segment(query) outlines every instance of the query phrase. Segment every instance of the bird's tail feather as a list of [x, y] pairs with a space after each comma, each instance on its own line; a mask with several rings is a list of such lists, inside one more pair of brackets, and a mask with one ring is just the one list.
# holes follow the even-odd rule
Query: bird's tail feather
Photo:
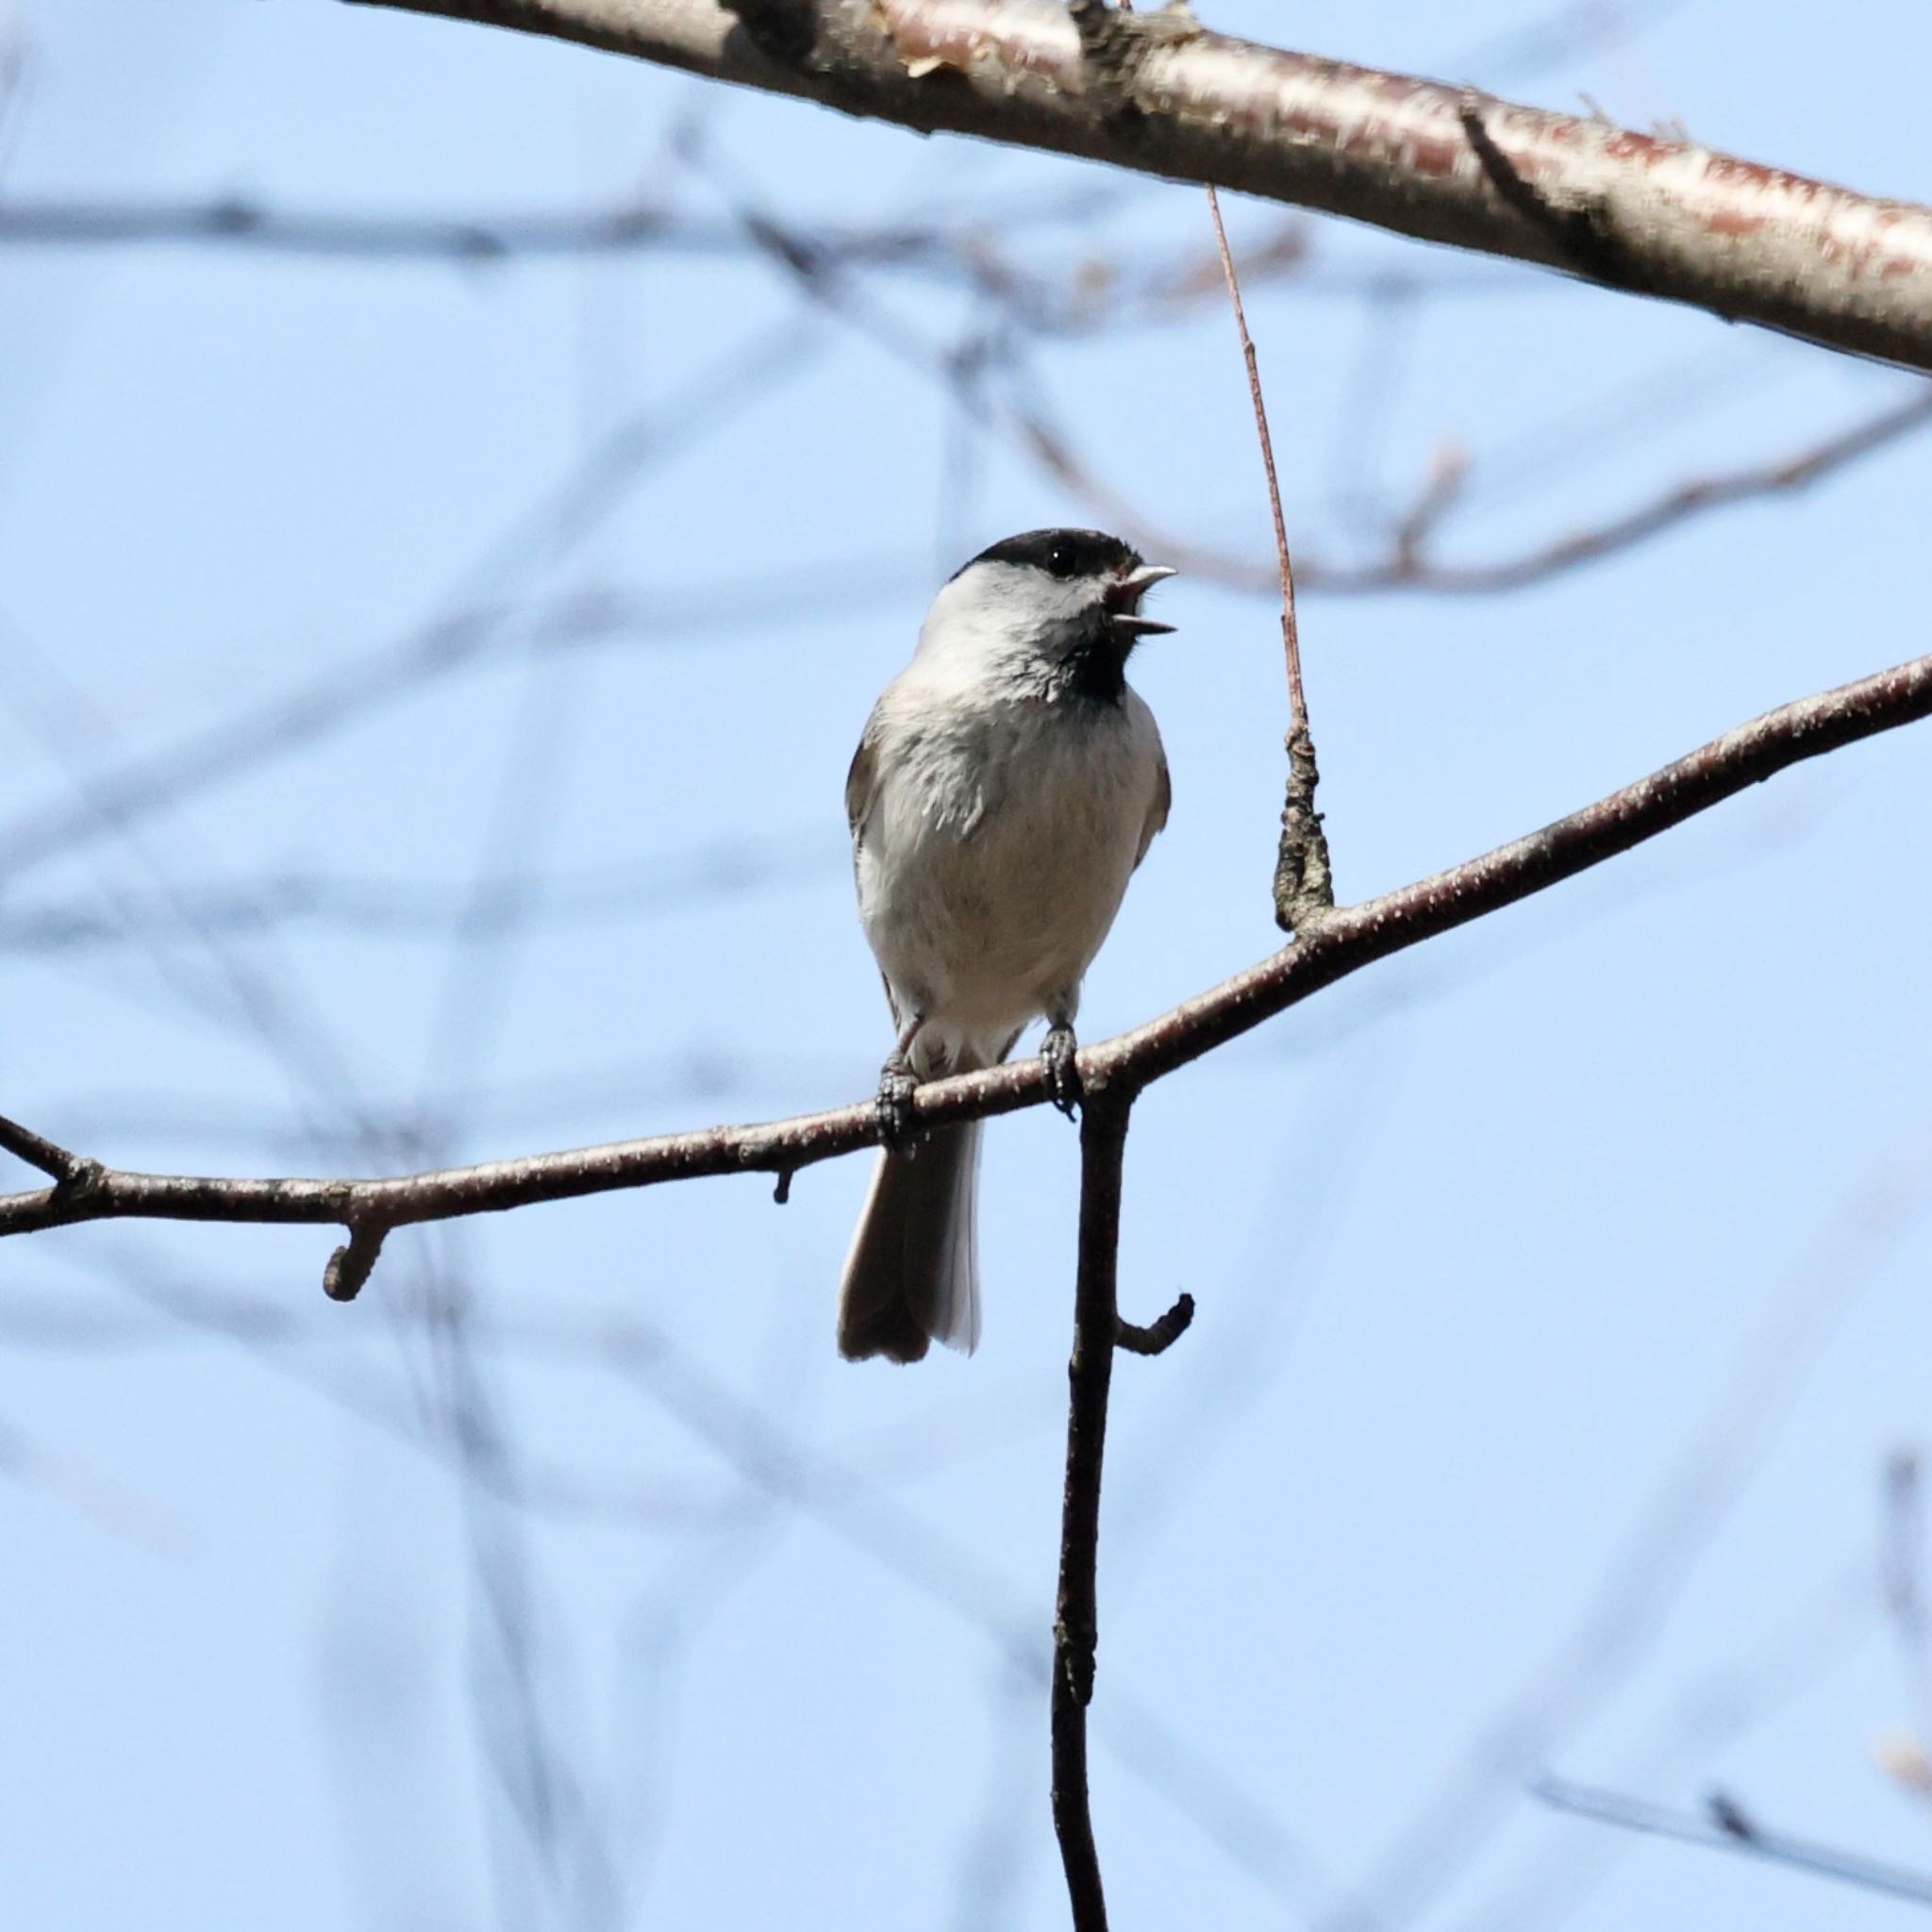
[[975, 1209], [979, 1122], [937, 1129], [906, 1152], [882, 1152], [845, 1265], [840, 1297], [839, 1345], [849, 1360], [881, 1356], [905, 1364], [923, 1358], [932, 1338], [971, 1355], [979, 1337]]

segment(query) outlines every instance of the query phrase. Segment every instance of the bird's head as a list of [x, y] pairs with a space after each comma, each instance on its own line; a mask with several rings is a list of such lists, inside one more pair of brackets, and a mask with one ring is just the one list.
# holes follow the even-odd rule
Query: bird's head
[[1124, 688], [1124, 661], [1141, 637], [1173, 631], [1173, 625], [1141, 614], [1141, 599], [1154, 585], [1176, 573], [1168, 566], [1147, 564], [1137, 550], [1117, 537], [1088, 529], [1050, 528], [1023, 533], [993, 544], [960, 568], [936, 597], [923, 635], [923, 647], [943, 649], [949, 657], [983, 656], [988, 677], [1034, 675], [1058, 691], [1087, 698], [1118, 700]]

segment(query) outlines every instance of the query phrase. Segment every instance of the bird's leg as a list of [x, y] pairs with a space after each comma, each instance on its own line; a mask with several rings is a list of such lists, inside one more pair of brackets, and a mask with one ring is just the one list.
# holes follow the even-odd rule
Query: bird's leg
[[1049, 1029], [1042, 1041], [1041, 1056], [1047, 1074], [1054, 1105], [1071, 1120], [1074, 1117], [1082, 1096], [1082, 1084], [1076, 1061], [1076, 1041], [1073, 1026], [1073, 1006], [1070, 1001], [1049, 1010]]
[[877, 1118], [882, 1140], [889, 1148], [902, 1152], [912, 1132], [911, 1099], [920, 1084], [909, 1060], [909, 1049], [924, 1023], [925, 1015], [915, 1012], [901, 1029], [894, 1047], [882, 1066], [876, 1102]]

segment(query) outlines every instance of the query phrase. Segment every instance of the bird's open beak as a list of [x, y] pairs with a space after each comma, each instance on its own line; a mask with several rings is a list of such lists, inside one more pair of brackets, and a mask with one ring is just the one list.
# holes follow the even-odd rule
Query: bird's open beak
[[1152, 586], [1177, 574], [1172, 566], [1143, 565], [1114, 581], [1106, 591], [1106, 600], [1114, 626], [1132, 637], [1172, 633], [1174, 625], [1141, 615], [1138, 608], [1140, 600]]

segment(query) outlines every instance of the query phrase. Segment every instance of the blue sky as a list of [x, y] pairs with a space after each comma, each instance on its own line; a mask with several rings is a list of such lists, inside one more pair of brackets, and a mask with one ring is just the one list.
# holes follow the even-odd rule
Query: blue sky
[[[844, 871], [841, 785], [853, 741], [941, 576], [986, 541], [1093, 512], [960, 412], [929, 373], [741, 250], [458, 267], [199, 249], [0, 250], [0, 1108], [114, 1163], [215, 1172], [360, 1172], [805, 1110], [869, 1091], [888, 1032]], [[1144, 1320], [1187, 1287], [1200, 1316], [1170, 1356], [1119, 1365], [1104, 1531], [1094, 1808], [1117, 1925], [1887, 1928], [1910, 1907], [1547, 1814], [1523, 1791], [1533, 1764], [1690, 1807], [1720, 1785], [1769, 1824], [1923, 1867], [1929, 1817], [1874, 1760], [1916, 1717], [1876, 1583], [1885, 1458], [1927, 1440], [1926, 739], [1906, 732], [1798, 771], [1599, 872], [1351, 981], [1148, 1094], [1129, 1142], [1122, 1297]], [[1042, 1656], [1051, 1619], [1076, 1167], [1074, 1134], [1041, 1112], [988, 1134], [982, 1351], [896, 1374], [835, 1358], [831, 1300], [865, 1165], [813, 1169], [780, 1210], [757, 1180], [659, 1189], [396, 1241], [358, 1305], [325, 1305], [319, 1232], [108, 1226], [0, 1249], [0, 1880], [20, 1925], [1055, 1927], [1066, 1910], [1047, 1817]], [[24, 1], [27, 80], [0, 126], [8, 197], [198, 198], [396, 215], [600, 208], [639, 195], [714, 225], [748, 203], [805, 227], [974, 216], [1040, 272], [1191, 258], [1210, 242], [1199, 192], [854, 122], [508, 35], [308, 0]], [[1740, 508], [1507, 598], [1308, 598], [1303, 637], [1340, 891], [1359, 899], [1534, 827], [1769, 706], [1922, 650], [1923, 438], [1790, 498]], [[1307, 273], [1249, 290], [1296, 541], [1310, 558], [1369, 554], [1448, 444], [1471, 462], [1444, 557], [1505, 557], [1699, 475], [1783, 456], [1910, 392], [1908, 378], [1710, 320], [1319, 223]], [[1651, 125], [1882, 193], [1932, 201], [1921, 108], [1932, 25], [1914, 8], [1626, 7], [1627, 35], [1524, 37], [1532, 13], [1219, 3], [1209, 23]], [[1184, 575], [1135, 672], [1166, 734], [1176, 804], [1086, 989], [1087, 1037], [1124, 1027], [1266, 953], [1284, 698], [1272, 607]], [[1215, 301], [1027, 351], [1030, 383], [1112, 487], [1163, 528], [1265, 558], [1267, 517], [1231, 325]], [[151, 808], [123, 782], [280, 705], [307, 733]], [[985, 323], [957, 287], [869, 275], [865, 316], [943, 352]], [[1273, 236], [1278, 212], [1231, 202], [1237, 244]], [[1364, 275], [1412, 278], [1407, 301], [1351, 297]]]

